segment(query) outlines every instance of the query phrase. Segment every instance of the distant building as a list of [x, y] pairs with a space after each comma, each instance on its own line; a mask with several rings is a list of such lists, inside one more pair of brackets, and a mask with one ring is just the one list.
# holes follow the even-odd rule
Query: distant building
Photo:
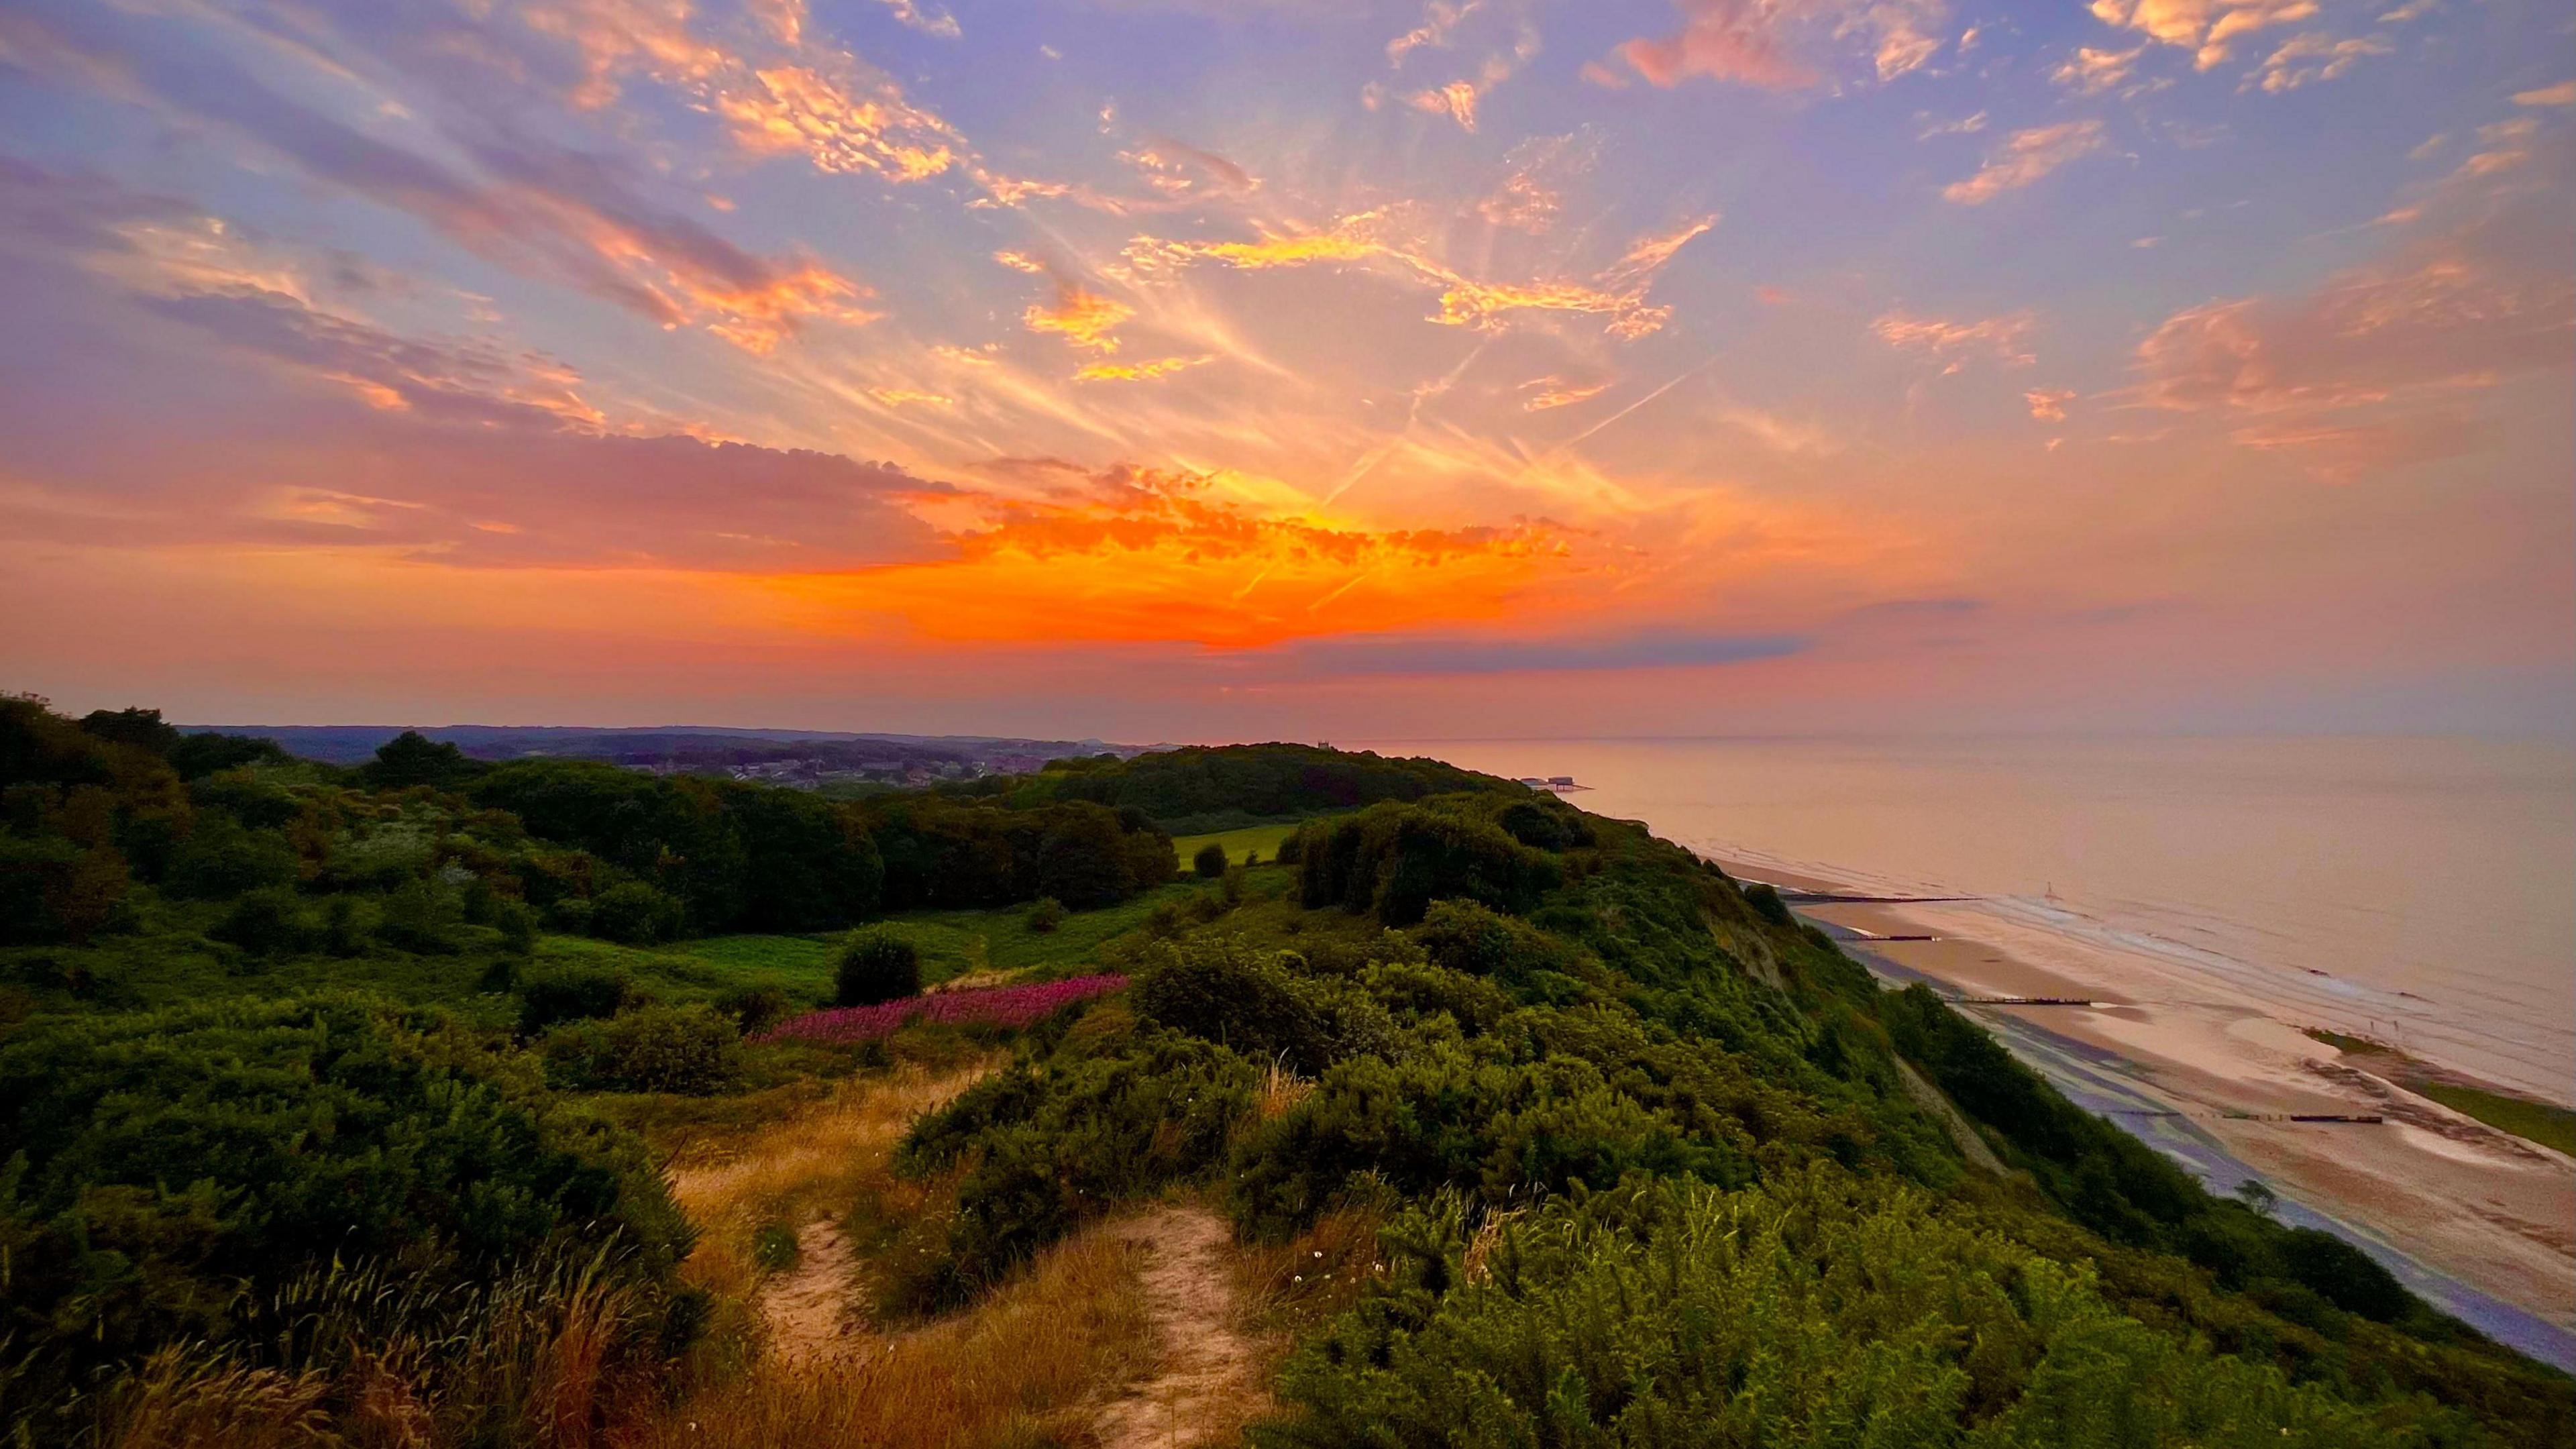
[[1550, 776], [1546, 783], [1551, 786], [1558, 787], [1569, 787], [1575, 784], [1573, 777], [1566, 775]]

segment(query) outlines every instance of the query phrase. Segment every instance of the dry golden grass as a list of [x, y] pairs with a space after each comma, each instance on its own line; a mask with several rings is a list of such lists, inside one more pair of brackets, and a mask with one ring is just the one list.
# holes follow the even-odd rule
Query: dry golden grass
[[790, 1367], [765, 1358], [702, 1388], [666, 1413], [619, 1439], [634, 1449], [857, 1449], [953, 1449], [1080, 1440], [1101, 1398], [1141, 1370], [1150, 1331], [1132, 1251], [1097, 1229], [1042, 1254], [1027, 1275], [958, 1316], [900, 1336], [866, 1335], [841, 1359]]
[[859, 1203], [896, 1218], [926, 1208], [932, 1186], [899, 1178], [892, 1171], [892, 1157], [904, 1131], [916, 1117], [949, 1101], [993, 1067], [992, 1057], [941, 1071], [907, 1064], [886, 1074], [843, 1081], [823, 1100], [699, 1145], [676, 1160], [670, 1174], [674, 1199], [703, 1235], [681, 1271], [685, 1280], [734, 1305], [750, 1305], [758, 1290], [761, 1271], [753, 1257], [755, 1237], [763, 1226], [848, 1211]]
[[1380, 1214], [1367, 1208], [1348, 1208], [1325, 1214], [1315, 1224], [1286, 1243], [1237, 1247], [1232, 1270], [1246, 1323], [1275, 1349], [1268, 1366], [1273, 1369], [1292, 1338], [1311, 1330], [1354, 1304], [1368, 1280], [1383, 1271], [1376, 1258]]
[[1267, 1120], [1281, 1116], [1311, 1095], [1315, 1089], [1315, 1083], [1290, 1071], [1282, 1062], [1274, 1061], [1265, 1068], [1256, 1099], [1256, 1110], [1260, 1119]]
[[[843, 1082], [824, 1100], [784, 1101], [772, 1120], [725, 1124], [677, 1155], [671, 1175], [674, 1198], [704, 1235], [681, 1272], [723, 1302], [717, 1334], [673, 1407], [628, 1425], [614, 1440], [633, 1449], [801, 1449], [806, 1446], [962, 1449], [1084, 1439], [1099, 1404], [1144, 1370], [1151, 1330], [1137, 1276], [1139, 1252], [1098, 1228], [1042, 1254], [1023, 1276], [960, 1313], [899, 1334], [871, 1325], [837, 1338], [829, 1353], [788, 1353], [763, 1348], [763, 1273], [754, 1255], [760, 1230], [828, 1217], [850, 1222], [887, 1253], [911, 1252], [911, 1227], [940, 1222], [952, 1210], [948, 1184], [900, 1179], [891, 1166], [901, 1135], [918, 1116], [945, 1103], [995, 1065], [991, 1057], [939, 1068], [912, 1066]], [[861, 1258], [852, 1271], [860, 1279], [881, 1272]]]
[[113, 1449], [290, 1449], [338, 1444], [324, 1406], [331, 1383], [321, 1374], [291, 1374], [199, 1358], [176, 1349], [164, 1349], [120, 1388], [96, 1441]]

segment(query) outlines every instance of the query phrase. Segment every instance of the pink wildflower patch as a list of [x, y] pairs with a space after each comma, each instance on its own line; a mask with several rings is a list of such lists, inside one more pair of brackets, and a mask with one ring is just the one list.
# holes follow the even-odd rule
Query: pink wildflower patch
[[984, 1023], [1021, 1028], [1071, 1004], [1123, 989], [1129, 978], [1119, 973], [1102, 973], [1046, 983], [933, 993], [874, 1005], [821, 1010], [791, 1019], [759, 1037], [757, 1041], [796, 1039], [842, 1044], [880, 1039], [913, 1021], [953, 1024]]

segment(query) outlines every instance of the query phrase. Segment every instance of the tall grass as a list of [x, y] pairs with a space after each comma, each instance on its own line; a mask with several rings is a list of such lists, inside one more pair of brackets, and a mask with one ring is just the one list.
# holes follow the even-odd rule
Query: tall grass
[[1150, 1329], [1130, 1250], [1096, 1231], [1042, 1253], [1028, 1274], [963, 1314], [903, 1335], [866, 1335], [848, 1355], [789, 1367], [767, 1358], [709, 1382], [619, 1440], [635, 1449], [946, 1449], [1080, 1441], [1100, 1397], [1142, 1370]]
[[593, 1449], [617, 1420], [634, 1418], [650, 1401], [663, 1360], [648, 1328], [647, 1293], [624, 1274], [618, 1248], [595, 1253], [552, 1256], [489, 1284], [426, 1289], [410, 1274], [389, 1264], [335, 1265], [292, 1279], [267, 1297], [243, 1303], [241, 1339], [223, 1347], [193, 1345], [165, 1348], [104, 1391], [64, 1438], [84, 1449], [281, 1449], [342, 1444], [354, 1449], [425, 1449], [464, 1444]]

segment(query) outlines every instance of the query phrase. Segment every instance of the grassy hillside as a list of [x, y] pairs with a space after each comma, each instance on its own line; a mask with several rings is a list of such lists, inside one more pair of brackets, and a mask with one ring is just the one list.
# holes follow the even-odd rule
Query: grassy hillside
[[[2165, 1158], [2067, 1102], [1928, 992], [1889, 992], [1779, 905], [1639, 829], [1445, 767], [1276, 746], [1082, 763], [986, 790], [847, 801], [564, 765], [481, 767], [422, 741], [348, 772], [8, 700], [0, 719], [0, 1244], [0, 1417], [24, 1444], [929, 1445], [1158, 1441], [1322, 1444], [2556, 1444], [2576, 1411], [2576, 1387], [2433, 1312], [2351, 1247], [2207, 1194]], [[1265, 821], [1260, 866], [1183, 880], [1166, 822], [1233, 812]]]

